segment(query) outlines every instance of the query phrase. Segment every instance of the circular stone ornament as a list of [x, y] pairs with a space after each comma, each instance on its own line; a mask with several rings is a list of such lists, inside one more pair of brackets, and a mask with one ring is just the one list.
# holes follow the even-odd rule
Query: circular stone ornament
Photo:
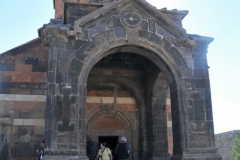
[[143, 19], [142, 15], [141, 15], [135, 11], [127, 11], [123, 13], [121, 17], [121, 21], [126, 25], [132, 28], [138, 27], [142, 25], [143, 21]]

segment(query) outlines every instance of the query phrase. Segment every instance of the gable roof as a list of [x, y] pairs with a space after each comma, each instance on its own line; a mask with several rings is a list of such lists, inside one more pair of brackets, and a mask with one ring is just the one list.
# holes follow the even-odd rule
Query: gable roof
[[[131, 6], [134, 6], [145, 14], [152, 18], [164, 28], [172, 34], [182, 40], [186, 40], [187, 39], [187, 35], [186, 31], [181, 25], [176, 22], [169, 16], [163, 11], [157, 9], [149, 3], [144, 0], [122, 0], [118, 1], [114, 1], [103, 7], [98, 9], [83, 17], [79, 19], [74, 22], [74, 31], [68, 30], [68, 34], [71, 36], [75, 36], [77, 33], [81, 33], [83, 28], [86, 26], [93, 25], [95, 22], [95, 24], [101, 20], [105, 19], [108, 17], [112, 16], [112, 14], [117, 13]], [[175, 14], [179, 14], [181, 12], [175, 12]], [[184, 17], [186, 16], [182, 16], [182, 18]], [[183, 13], [187, 14], [186, 12]]]
[[[74, 36], [78, 33], [81, 33], [82, 29], [85, 26], [92, 25], [98, 23], [99, 21], [111, 16], [114, 13], [118, 13], [123, 10], [131, 6], [133, 6], [137, 8], [145, 14], [154, 19], [163, 27], [173, 35], [179, 38], [184, 41], [187, 40], [187, 42], [191, 41], [191, 43], [196, 43], [195, 41], [201, 42], [207, 45], [213, 41], [213, 38], [196, 35], [187, 34], [185, 29], [181, 25], [180, 21], [188, 14], [188, 11], [182, 10], [184, 11], [175, 10], [177, 9], [171, 10], [167, 10], [166, 8], [158, 9], [146, 1], [144, 0], [120, 0], [118, 1], [114, 1], [102, 7], [79, 19], [74, 22], [74, 30], [67, 30], [67, 34], [70, 36]], [[14, 55], [28, 50], [40, 44], [42, 40], [40, 33], [41, 27], [38, 31], [39, 37], [19, 46], [18, 46], [0, 54], [0, 57], [3, 57], [5, 55]], [[189, 45], [192, 46], [194, 45]]]

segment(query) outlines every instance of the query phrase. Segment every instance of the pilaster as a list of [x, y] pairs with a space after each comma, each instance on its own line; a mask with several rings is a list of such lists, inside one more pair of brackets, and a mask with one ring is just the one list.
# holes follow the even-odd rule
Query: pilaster
[[85, 121], [82, 121], [82, 116], [78, 114], [82, 113], [78, 105], [76, 105], [76, 101], [80, 99], [77, 96], [77, 91], [78, 85], [72, 81], [69, 75], [69, 62], [71, 62], [73, 55], [77, 51], [70, 42], [69, 38], [66, 34], [66, 30], [70, 30], [69, 25], [64, 25], [62, 20], [53, 19], [49, 24], [45, 25], [42, 31], [42, 34], [44, 38], [45, 45], [49, 45], [49, 54], [48, 81], [47, 86], [48, 90], [47, 94], [46, 111], [46, 127], [45, 136], [46, 144], [45, 155], [46, 155], [45, 159], [53, 160], [58, 159], [73, 159], [75, 160], [86, 159], [85, 155], [86, 151], [85, 132]]

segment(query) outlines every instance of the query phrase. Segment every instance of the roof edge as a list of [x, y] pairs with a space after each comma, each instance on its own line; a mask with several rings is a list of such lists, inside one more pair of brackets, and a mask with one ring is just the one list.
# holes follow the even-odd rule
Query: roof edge
[[18, 54], [28, 50], [31, 48], [35, 47], [40, 44], [41, 44], [42, 40], [42, 38], [40, 37], [37, 38], [32, 40], [28, 42], [18, 46], [7, 51], [0, 54], [0, 57], [4, 56], [8, 54], [12, 55], [13, 54]]
[[207, 46], [212, 42], [214, 41], [214, 38], [210, 37], [203, 36], [195, 34], [188, 34], [188, 38], [191, 40], [194, 40], [198, 43], [203, 44]]
[[187, 10], [179, 10], [175, 9], [171, 10], [167, 10], [167, 8], [158, 9], [164, 13], [168, 13], [178, 15], [182, 21], [188, 14], [190, 12]]

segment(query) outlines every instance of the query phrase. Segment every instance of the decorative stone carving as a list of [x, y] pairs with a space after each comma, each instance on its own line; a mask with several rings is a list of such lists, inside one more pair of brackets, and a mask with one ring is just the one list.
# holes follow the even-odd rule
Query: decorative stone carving
[[122, 23], [123, 23], [128, 26], [132, 28], [138, 27], [142, 25], [143, 21], [143, 19], [142, 15], [135, 11], [125, 11], [127, 12], [123, 12], [121, 16], [121, 19]]
[[130, 134], [130, 132], [132, 129], [130, 124], [127, 118], [121, 113], [115, 110], [103, 110], [105, 111], [101, 111], [95, 114], [89, 121], [87, 127], [87, 133], [90, 134], [91, 134], [92, 127], [99, 117], [114, 117], [120, 120], [124, 125], [126, 132], [126, 136], [129, 137], [130, 137], [131, 132]]

